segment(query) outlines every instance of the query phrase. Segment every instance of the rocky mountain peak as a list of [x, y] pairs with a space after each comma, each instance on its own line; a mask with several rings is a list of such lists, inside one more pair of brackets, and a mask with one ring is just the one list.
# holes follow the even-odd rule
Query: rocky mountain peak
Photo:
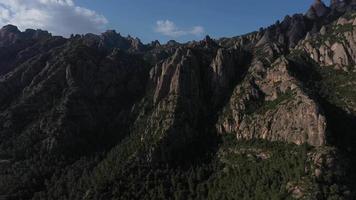
[[324, 15], [327, 11], [328, 9], [326, 5], [325, 5], [323, 1], [319, 0], [315, 0], [313, 5], [312, 6], [315, 10], [318, 15], [320, 16]]
[[17, 26], [11, 25], [7, 25], [0, 29], [0, 37], [3, 39], [12, 40], [12, 41], [17, 38], [38, 39], [49, 37], [52, 35], [47, 31], [41, 30], [27, 29], [23, 32], [20, 31]]
[[151, 48], [152, 47], [160, 47], [161, 45], [159, 41], [157, 40], [153, 41], [150, 43]]
[[176, 41], [174, 40], [170, 40], [165, 44], [168, 46], [175, 46], [180, 44]]
[[4, 27], [0, 29], [0, 37], [4, 39], [9, 39], [9, 37], [13, 37], [12, 38], [16, 35], [21, 33], [19, 29], [15, 26], [11, 25], [8, 25], [4, 26]]
[[18, 39], [21, 32], [16, 26], [11, 25], [7, 25], [0, 29], [0, 39], [1, 37], [0, 46], [2, 46], [7, 44], [11, 44], [13, 43]]
[[307, 11], [306, 15], [308, 18], [313, 19], [325, 16], [329, 11], [329, 8], [322, 2], [324, 1], [319, 0], [315, 0], [313, 4], [311, 6], [309, 10]]
[[142, 43], [140, 39], [136, 37], [136, 38], [129, 37], [128, 39], [130, 42], [133, 49], [138, 50], [142, 49], [144, 45]]
[[7, 32], [18, 33], [21, 31], [18, 29], [19, 28], [13, 25], [9, 24], [10, 25], [4, 25], [6, 26], [2, 27], [0, 31], [3, 32]]
[[138, 38], [132, 38], [131, 36], [125, 37], [121, 36], [121, 34], [116, 32], [115, 30], [107, 30], [107, 31], [103, 33], [98, 37], [94, 37], [99, 40], [99, 47], [105, 49], [109, 49], [118, 48], [124, 50], [139, 50], [143, 48], [143, 44], [141, 42]]
[[102, 32], [102, 36], [107, 37], [114, 37], [121, 36], [120, 33], [117, 33], [116, 30], [109, 30], [105, 31], [103, 34]]
[[205, 42], [209, 42], [213, 41], [209, 35], [206, 35], [204, 40]]
[[216, 47], [217, 45], [213, 39], [208, 35], [207, 35], [203, 41], [203, 42], [206, 48], [207, 47]]
[[24, 33], [25, 37], [36, 39], [46, 38], [51, 36], [51, 35], [48, 31], [38, 30], [30, 29], [26, 29]]
[[106, 32], [102, 33], [100, 37], [101, 37], [101, 39], [106, 41], [109, 42], [109, 41], [115, 43], [116, 41], [124, 39], [121, 35], [122, 34], [118, 33], [114, 30], [107, 30]]

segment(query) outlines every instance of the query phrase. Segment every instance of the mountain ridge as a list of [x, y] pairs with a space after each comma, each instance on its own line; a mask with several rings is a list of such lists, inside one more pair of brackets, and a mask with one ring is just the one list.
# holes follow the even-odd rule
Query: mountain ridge
[[354, 1], [332, 1], [331, 7], [326, 7], [321, 1], [317, 1], [306, 14], [296, 14], [256, 32], [233, 38], [212, 39], [208, 36], [200, 41], [180, 44], [172, 40], [163, 46], [157, 41], [144, 45], [138, 38], [124, 37], [112, 30], [99, 35], [74, 35], [69, 38], [54, 36], [45, 31], [37, 30], [20, 31], [14, 26], [6, 26], [0, 30], [0, 158], [0, 198], [8, 199], [225, 199], [354, 199], [356, 190], [354, 167], [356, 163], [354, 146], [356, 140], [354, 135], [356, 114], [355, 82], [356, 60], [354, 51], [356, 47], [356, 19]]

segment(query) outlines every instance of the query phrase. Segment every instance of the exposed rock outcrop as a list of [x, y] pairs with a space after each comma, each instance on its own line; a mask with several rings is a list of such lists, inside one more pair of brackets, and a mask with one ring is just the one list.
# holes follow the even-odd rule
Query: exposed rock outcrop
[[[146, 45], [137, 38], [124, 37], [112, 30], [99, 35], [74, 35], [67, 39], [53, 36], [46, 31], [36, 30], [19, 31], [17, 27], [9, 25], [0, 29], [0, 199], [4, 193], [14, 199], [56, 199], [61, 198], [86, 199], [107, 199], [126, 190], [122, 185], [136, 180], [138, 184], [132, 184], [134, 189], [143, 188], [142, 192], [152, 183], [144, 181], [188, 169], [200, 175], [176, 176], [180, 179], [191, 178], [200, 183], [220, 174], [220, 160], [206, 168], [199, 165], [206, 162], [214, 162], [222, 140], [231, 138], [221, 136], [232, 135], [234, 140], [265, 140], [296, 144], [283, 146], [303, 150], [302, 157], [291, 161], [303, 169], [292, 175], [302, 180], [294, 183], [289, 174], [279, 188], [286, 194], [302, 199], [308, 191], [300, 184], [305, 176], [311, 174], [318, 184], [327, 184], [322, 192], [329, 193], [332, 182], [320, 178], [328, 171], [340, 171], [338, 164], [339, 151], [348, 156], [355, 155], [355, 99], [356, 31], [356, 15], [351, 12], [356, 1], [333, 1], [330, 8], [317, 0], [306, 15], [300, 14], [288, 16], [269, 27], [242, 36], [231, 38], [213, 39], [208, 36], [201, 40], [182, 44], [172, 40], [163, 45], [156, 41]], [[239, 151], [259, 164], [274, 158], [273, 154], [260, 149]], [[83, 189], [75, 197], [66, 194], [75, 191], [70, 187]], [[81, 186], [63, 184], [69, 177]], [[331, 145], [335, 150], [323, 152], [315, 151]], [[63, 195], [47, 188], [63, 188]], [[165, 199], [163, 186], [156, 191]], [[195, 190], [195, 185], [188, 180], [189, 190]], [[335, 180], [340, 181], [344, 176], [335, 175]], [[348, 192], [347, 186], [336, 191]], [[204, 183], [200, 189], [206, 194]], [[222, 174], [231, 169], [223, 168]], [[320, 195], [315, 199], [327, 199]], [[150, 178], [141, 180], [141, 175]], [[130, 199], [139, 199], [140, 194]], [[191, 195], [185, 199], [198, 197]]]
[[310, 55], [310, 57], [323, 66], [333, 66], [339, 69], [348, 70], [354, 70], [356, 63], [356, 56], [355, 52], [356, 44], [356, 31], [354, 23], [355, 19], [355, 15], [351, 15], [353, 16], [349, 19], [342, 17], [338, 19], [331, 25], [327, 27], [323, 27], [319, 34], [317, 34], [312, 37], [307, 38], [300, 43], [297, 48], [306, 52]]
[[[248, 80], [245, 84], [236, 88], [228, 105], [220, 117], [217, 127], [220, 133], [231, 133], [236, 134], [237, 138], [246, 139], [258, 138], [272, 140], [279, 140], [291, 142], [298, 144], [308, 143], [315, 146], [320, 146], [325, 144], [326, 125], [326, 120], [318, 104], [310, 98], [300, 89], [300, 85], [296, 79], [289, 75], [288, 70], [288, 61], [282, 57], [274, 63], [270, 69], [266, 70], [266, 74], [264, 80], [252, 79]], [[256, 63], [257, 68], [260, 64]]]
[[306, 14], [306, 16], [310, 19], [314, 19], [318, 18], [323, 17], [329, 12], [329, 8], [320, 0], [315, 0], [314, 4], [312, 5]]

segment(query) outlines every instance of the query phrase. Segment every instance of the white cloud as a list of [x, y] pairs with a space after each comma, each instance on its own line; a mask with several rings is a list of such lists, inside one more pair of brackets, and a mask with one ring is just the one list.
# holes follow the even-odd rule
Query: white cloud
[[192, 28], [187, 30], [183, 30], [177, 27], [174, 22], [173, 22], [169, 20], [160, 20], [156, 22], [155, 32], [160, 33], [166, 36], [173, 37], [179, 37], [188, 35], [192, 35], [199, 36], [205, 32], [203, 27], [201, 26], [196, 26]]
[[27, 28], [41, 29], [49, 31], [56, 35], [68, 36], [73, 33], [77, 33], [81, 34], [88, 33], [98, 33], [103, 31], [108, 21], [104, 16], [86, 8], [76, 6], [74, 0], [0, 0], [0, 26], [8, 24], [12, 24], [17, 26], [23, 30]]

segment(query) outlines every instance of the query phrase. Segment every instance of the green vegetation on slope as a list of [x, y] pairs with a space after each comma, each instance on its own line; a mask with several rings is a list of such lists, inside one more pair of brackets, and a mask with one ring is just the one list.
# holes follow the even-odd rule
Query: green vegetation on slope
[[[356, 111], [351, 109], [353, 109], [356, 107], [356, 72], [350, 71], [346, 72], [342, 70], [336, 69], [332, 66], [322, 67], [318, 65], [306, 55], [302, 52], [296, 51], [289, 55], [289, 59], [291, 59], [295, 64], [294, 68], [291, 69], [294, 74], [300, 78], [306, 85], [309, 90], [314, 90], [310, 92], [312, 92], [319, 95], [327, 101], [332, 104], [345, 110], [351, 111], [355, 113]], [[304, 69], [308, 67], [309, 73], [307, 74], [302, 74]]]
[[[304, 145], [300, 146], [276, 142], [269, 142], [260, 140], [248, 141], [238, 141], [231, 135], [222, 136], [222, 141], [217, 152], [198, 163], [184, 166], [174, 166], [167, 164], [152, 164], [145, 162], [126, 162], [115, 167], [115, 174], [110, 181], [106, 182], [105, 187], [99, 182], [88, 174], [87, 170], [81, 171], [72, 170], [62, 177], [53, 178], [48, 184], [50, 194], [41, 193], [37, 195], [38, 199], [156, 199], [220, 199], [263, 200], [292, 199], [293, 195], [301, 194], [308, 199], [313, 199], [319, 195], [338, 198], [339, 189], [332, 191], [327, 187], [321, 189], [309, 170], [305, 170], [311, 165], [308, 159], [308, 153], [313, 152], [314, 148]], [[84, 168], [89, 169], [83, 160], [70, 168], [75, 169], [81, 164]], [[106, 165], [103, 170], [113, 170]], [[189, 150], [194, 151], [194, 147]], [[119, 157], [125, 155], [115, 155]]]

